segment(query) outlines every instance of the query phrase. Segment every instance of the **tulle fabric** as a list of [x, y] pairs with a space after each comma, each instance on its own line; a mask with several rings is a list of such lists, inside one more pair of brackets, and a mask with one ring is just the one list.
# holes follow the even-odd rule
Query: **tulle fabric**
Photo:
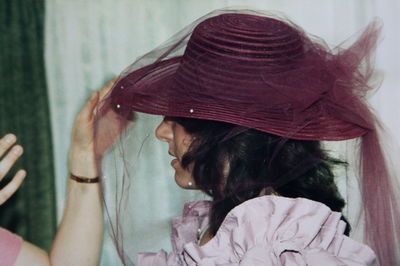
[[[124, 248], [135, 238], [123, 233], [130, 226], [124, 216], [133, 215], [134, 211], [129, 209], [129, 186], [135, 174], [135, 160], [142, 149], [137, 149], [137, 155], [130, 151], [128, 157], [123, 141], [130, 136], [129, 124], [135, 124], [136, 112], [161, 115], [208, 119], [232, 123], [245, 128], [251, 128], [281, 136], [283, 140], [289, 138], [308, 140], [343, 140], [359, 137], [359, 163], [363, 209], [365, 213], [367, 242], [377, 254], [381, 265], [395, 265], [400, 262], [399, 252], [400, 212], [399, 200], [398, 167], [390, 164], [390, 158], [395, 155], [384, 151], [384, 143], [390, 143], [380, 122], [367, 102], [367, 96], [378, 84], [373, 71], [373, 57], [382, 24], [378, 21], [374, 21], [355, 37], [353, 43], [330, 48], [320, 39], [306, 33], [288, 19], [259, 11], [243, 10], [217, 10], [197, 20], [175, 35], [164, 44], [138, 59], [122, 73], [109, 96], [102, 102], [96, 117], [95, 142], [97, 158], [99, 162], [110, 147], [118, 151], [114, 162], [122, 168], [117, 183], [117, 193], [106, 205], [107, 210], [112, 213], [111, 226], [120, 256], [127, 265], [131, 259]], [[236, 39], [225, 39], [224, 35], [232, 35], [241, 40], [240, 32], [222, 32], [219, 37], [210, 36], [214, 44], [203, 45], [201, 37], [188, 51], [191, 36], [196, 34], [196, 27], [211, 18], [226, 13], [276, 18], [282, 22], [270, 27], [283, 28], [289, 39], [279, 38], [271, 41], [269, 36], [261, 36], [256, 30], [254, 40], [250, 37], [243, 42], [253, 44], [241, 59], [239, 51], [247, 48], [221, 50], [217, 57], [206, 52], [199, 54], [194, 45], [201, 46], [205, 49], [213, 45], [235, 47]], [[218, 27], [219, 23], [227, 23], [233, 27], [251, 28], [264, 26], [257, 22], [241, 25], [234, 15], [221, 18], [222, 22], [214, 21], [213, 28]], [[284, 55], [273, 61], [274, 48], [269, 47], [268, 41], [283, 44], [278, 48]], [[265, 49], [270, 49], [270, 54], [261, 59], [257, 56]], [[299, 45], [303, 45], [303, 49], [295, 49]], [[113, 173], [107, 179], [118, 175]]]
[[315, 266], [320, 265], [347, 265], [352, 266], [373, 265], [375, 258], [374, 252], [367, 246], [357, 242], [342, 234], [346, 225], [340, 219], [341, 213], [332, 212], [326, 205], [302, 198], [293, 199], [271, 196], [264, 196], [247, 201], [236, 207], [228, 214], [214, 238], [201, 247], [197, 244], [199, 232], [207, 226], [207, 213], [211, 203], [203, 201], [185, 204], [183, 216], [173, 219], [173, 232], [172, 236], [173, 252], [167, 254], [164, 250], [157, 253], [143, 253], [138, 256], [138, 266], [188, 265], [240, 265], [244, 266], [303, 265]]

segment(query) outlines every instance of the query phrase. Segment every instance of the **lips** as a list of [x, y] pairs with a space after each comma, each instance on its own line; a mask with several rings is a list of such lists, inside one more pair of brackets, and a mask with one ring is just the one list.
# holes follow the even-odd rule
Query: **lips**
[[178, 162], [179, 164], [178, 158], [177, 160], [176, 155], [169, 150], [168, 153], [170, 156], [175, 157], [175, 159], [173, 159], [170, 163], [170, 164], [174, 169], [175, 167], [177, 164]]
[[177, 164], [179, 164], [179, 163], [178, 159], [173, 159], [170, 164], [172, 164], [170, 165], [174, 168], [176, 168]]

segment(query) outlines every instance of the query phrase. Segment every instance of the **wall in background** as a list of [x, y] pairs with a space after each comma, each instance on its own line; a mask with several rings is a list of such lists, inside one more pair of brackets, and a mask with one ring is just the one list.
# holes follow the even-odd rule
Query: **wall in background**
[[[119, 73], [139, 56], [160, 44], [173, 34], [197, 18], [217, 8], [235, 6], [283, 12], [292, 20], [307, 31], [324, 39], [333, 47], [349, 38], [364, 27], [376, 16], [380, 17], [384, 23], [383, 39], [377, 53], [377, 70], [386, 77], [379, 91], [372, 97], [371, 101], [396, 138], [400, 141], [400, 121], [395, 114], [400, 96], [399, 86], [400, 56], [400, 37], [395, 27], [400, 23], [398, 16], [400, 9], [400, 1], [346, 0], [331, 0], [327, 1], [313, 0], [296, 1], [292, 0], [208, 0], [204, 1], [192, 0], [151, 0], [147, 1], [133, 0], [49, 0], [46, 4], [46, 65], [48, 86], [50, 101], [56, 175], [58, 215], [60, 219], [64, 203], [66, 179], [68, 175], [67, 158], [72, 123], [77, 112], [93, 90], [97, 90], [107, 81]], [[180, 213], [180, 207], [185, 201], [193, 199], [196, 195], [181, 191], [174, 186], [172, 169], [159, 165], [159, 176], [143, 176], [147, 181], [152, 179], [156, 186], [146, 186], [131, 200], [140, 204], [146, 196], [146, 208], [140, 208], [135, 232], [140, 240], [132, 249], [136, 251], [157, 250], [161, 248], [169, 249], [169, 218]], [[107, 240], [102, 265], [114, 265], [114, 257], [111, 245]], [[159, 143], [160, 150], [157, 161], [168, 161], [165, 145]], [[149, 232], [145, 229], [150, 219], [158, 228], [150, 238], [145, 237]], [[353, 194], [342, 187], [342, 194], [353, 203], [358, 200], [348, 198]], [[159, 218], [155, 221], [148, 209], [155, 210], [159, 213]], [[347, 184], [348, 174], [338, 181]], [[354, 220], [356, 215], [347, 213]], [[167, 187], [170, 194], [164, 193]], [[149, 129], [155, 125], [147, 125]]]

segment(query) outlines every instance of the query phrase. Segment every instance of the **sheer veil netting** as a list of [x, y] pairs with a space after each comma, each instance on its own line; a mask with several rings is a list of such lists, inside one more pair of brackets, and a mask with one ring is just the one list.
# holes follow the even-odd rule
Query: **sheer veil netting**
[[[152, 186], [157, 184], [136, 181], [144, 172], [158, 175], [167, 167], [158, 162], [157, 155], [163, 152], [155, 142], [154, 132], [148, 128], [149, 122], [156, 126], [152, 115], [180, 117], [195, 118], [220, 121], [234, 124], [241, 128], [252, 128], [287, 139], [334, 141], [356, 139], [354, 147], [357, 175], [360, 180], [361, 199], [365, 225], [366, 242], [376, 252], [381, 265], [396, 265], [399, 261], [399, 243], [400, 221], [398, 167], [392, 161], [398, 153], [379, 120], [367, 102], [367, 95], [377, 87], [373, 66], [374, 53], [382, 24], [377, 20], [373, 21], [350, 42], [343, 42], [340, 47], [331, 48], [320, 38], [306, 33], [287, 18], [270, 13], [260, 11], [223, 9], [211, 12], [186, 27], [160, 46], [139, 58], [122, 73], [110, 93], [101, 104], [96, 117], [95, 142], [97, 158], [102, 168], [106, 208], [111, 227], [112, 236], [124, 264], [133, 265], [130, 248], [137, 239], [132, 234], [135, 212], [131, 207], [130, 195], [141, 192], [137, 184]], [[238, 13], [272, 18], [281, 22], [270, 25], [271, 29], [279, 33], [279, 40], [270, 36], [260, 36], [255, 29], [252, 41], [256, 49], [246, 47], [247, 40], [241, 40], [240, 30], [264, 27], [256, 21], [247, 25], [229, 15]], [[218, 27], [222, 24], [229, 25], [232, 33], [223, 32], [206, 40], [197, 38], [195, 27]], [[221, 46], [229, 42], [232, 48], [218, 50], [217, 56], [207, 51], [216, 43]], [[281, 31], [280, 23], [289, 24], [290, 32]], [[224, 65], [214, 63], [216, 56], [224, 57]], [[239, 86], [252, 83], [251, 89], [241, 90]], [[280, 53], [270, 48], [280, 42]], [[155, 197], [159, 195], [145, 195], [142, 207], [146, 208], [146, 197]], [[202, 22], [217, 16], [212, 25]], [[154, 160], [154, 164], [145, 164], [143, 160]], [[259, 55], [269, 49], [270, 53], [264, 57]], [[156, 225], [148, 224], [152, 231], [157, 230]], [[241, 134], [237, 128], [229, 135]], [[242, 60], [243, 54], [252, 60]], [[233, 35], [237, 39], [228, 39]], [[290, 179], [279, 181], [285, 183]]]

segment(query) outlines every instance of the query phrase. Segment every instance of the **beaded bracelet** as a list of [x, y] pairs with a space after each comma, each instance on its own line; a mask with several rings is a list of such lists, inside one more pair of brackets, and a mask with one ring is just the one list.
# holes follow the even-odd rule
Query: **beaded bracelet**
[[71, 179], [77, 182], [82, 183], [97, 183], [101, 180], [100, 179], [99, 177], [91, 178], [77, 176], [71, 173], [70, 176]]

